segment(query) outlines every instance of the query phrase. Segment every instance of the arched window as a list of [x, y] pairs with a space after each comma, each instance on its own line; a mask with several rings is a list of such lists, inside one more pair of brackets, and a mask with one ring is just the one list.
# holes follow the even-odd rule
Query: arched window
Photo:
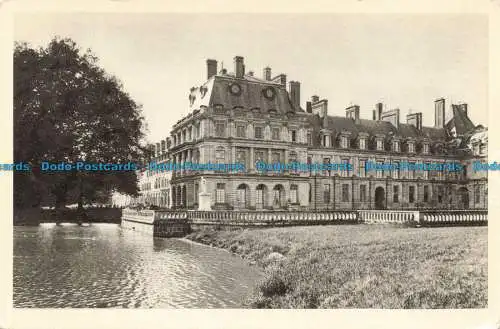
[[240, 184], [237, 189], [237, 202], [238, 208], [244, 209], [248, 207], [249, 205], [249, 201], [250, 197], [249, 192], [249, 187], [245, 184]]
[[273, 188], [273, 206], [281, 207], [283, 205], [284, 189], [282, 185], [280, 183]]
[[257, 209], [261, 209], [267, 206], [267, 201], [266, 203], [267, 195], [267, 188], [265, 185], [261, 184], [257, 186], [256, 191], [256, 207]]

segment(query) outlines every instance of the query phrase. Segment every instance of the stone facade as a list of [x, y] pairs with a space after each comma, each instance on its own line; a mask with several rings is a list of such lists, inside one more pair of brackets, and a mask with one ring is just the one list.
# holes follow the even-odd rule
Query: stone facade
[[[199, 209], [202, 179], [211, 209], [257, 210], [261, 209], [324, 210], [344, 209], [487, 208], [487, 172], [474, 172], [471, 164], [475, 161], [487, 162], [487, 129], [481, 126], [475, 126], [469, 118], [467, 104], [450, 105], [451, 114], [446, 121], [446, 102], [443, 98], [435, 101], [435, 127], [423, 127], [421, 113], [407, 114], [406, 123], [401, 122], [399, 109], [384, 110], [384, 104], [376, 104], [371, 120], [361, 119], [359, 106], [350, 106], [344, 110], [345, 116], [329, 116], [328, 101], [314, 95], [303, 110], [300, 101], [300, 82], [290, 81], [287, 91], [286, 75], [282, 74], [272, 78], [271, 69], [266, 67], [263, 78], [256, 78], [252, 72], [246, 73], [242, 57], [236, 56], [234, 74], [223, 70], [217, 72], [217, 61], [207, 60], [207, 81], [200, 86], [191, 88], [189, 98], [191, 113], [174, 124], [169, 138], [154, 146], [155, 158], [174, 163], [243, 163], [246, 169], [240, 172], [196, 171], [182, 170], [171, 173], [164, 187], [150, 185], [166, 173], [141, 173], [148, 176], [141, 188], [144, 201], [166, 207], [181, 209]], [[255, 167], [258, 161], [269, 163], [350, 163], [352, 171], [306, 172], [261, 172]], [[441, 163], [459, 163], [467, 169], [459, 172], [417, 171], [366, 171], [366, 161], [374, 163]]]

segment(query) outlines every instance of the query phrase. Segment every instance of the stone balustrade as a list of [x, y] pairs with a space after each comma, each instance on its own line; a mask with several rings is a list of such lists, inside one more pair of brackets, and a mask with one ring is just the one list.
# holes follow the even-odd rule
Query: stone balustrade
[[488, 216], [488, 210], [450, 210], [448, 211], [424, 211], [420, 212], [420, 224], [426, 226], [454, 225], [483, 225], [487, 224]]
[[209, 211], [190, 211], [188, 214], [190, 222], [194, 224], [218, 224], [242, 226], [285, 225], [323, 224], [326, 223], [357, 223], [358, 219], [357, 213], [354, 211], [316, 212], [292, 212], [294, 211], [280, 212], [252, 211], [219, 211], [215, 212]]
[[246, 226], [276, 226], [299, 225], [332, 224], [384, 223], [391, 224], [405, 224], [415, 226], [464, 225], [485, 225], [487, 221], [487, 210], [374, 210], [340, 211], [311, 212], [295, 211], [206, 211], [140, 210], [123, 209], [123, 219], [146, 224], [169, 223], [177, 224], [182, 223], [201, 225]]
[[409, 224], [418, 223], [420, 217], [418, 211], [411, 211], [389, 210], [359, 210], [358, 212], [361, 221], [367, 223], [381, 223], [404, 224]]

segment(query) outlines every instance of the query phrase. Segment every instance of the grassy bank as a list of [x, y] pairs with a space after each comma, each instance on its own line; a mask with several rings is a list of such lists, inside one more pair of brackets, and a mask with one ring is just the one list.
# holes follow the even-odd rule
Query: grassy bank
[[204, 230], [192, 233], [188, 239], [226, 249], [256, 263], [266, 271], [266, 279], [259, 284], [258, 290], [249, 302], [249, 307], [260, 308], [478, 308], [487, 307], [487, 227], [458, 227], [425, 229], [399, 228], [381, 225], [352, 225], [346, 226], [318, 226], [224, 231]]

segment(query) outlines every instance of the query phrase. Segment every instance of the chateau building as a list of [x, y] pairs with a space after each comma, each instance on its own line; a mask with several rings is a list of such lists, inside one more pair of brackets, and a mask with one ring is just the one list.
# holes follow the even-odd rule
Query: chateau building
[[[360, 118], [360, 107], [356, 105], [347, 107], [340, 116], [330, 114], [327, 100], [314, 95], [302, 108], [301, 103], [300, 83], [296, 81], [287, 82], [287, 76], [282, 73], [272, 78], [271, 69], [266, 67], [261, 78], [245, 70], [244, 57], [235, 56], [233, 73], [217, 69], [217, 60], [207, 60], [207, 81], [200, 86], [191, 88], [189, 95], [190, 113], [174, 125], [169, 138], [154, 145], [155, 161], [178, 163], [243, 163], [246, 170], [238, 172], [180, 170], [172, 172], [143, 172], [141, 180], [141, 202], [177, 209], [215, 210], [219, 209], [250, 210], [272, 209], [305, 210], [449, 208], [487, 208], [487, 171], [473, 171], [474, 161], [487, 162], [487, 129], [470, 121], [468, 104], [451, 104], [448, 118], [445, 98], [434, 101], [434, 127], [422, 126], [422, 113], [410, 113], [401, 121], [400, 109], [385, 110], [383, 103], [376, 104], [371, 119]], [[262, 172], [256, 167], [257, 162], [275, 163], [342, 164], [350, 166], [351, 170]], [[436, 164], [449, 165], [456, 162], [464, 167], [461, 171], [411, 169], [413, 165]], [[369, 170], [372, 164], [394, 165], [395, 170]]]

